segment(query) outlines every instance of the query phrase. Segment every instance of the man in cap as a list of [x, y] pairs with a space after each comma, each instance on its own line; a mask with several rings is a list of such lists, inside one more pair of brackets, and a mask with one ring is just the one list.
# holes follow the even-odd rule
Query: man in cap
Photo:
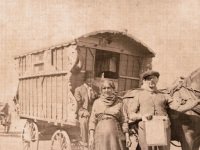
[[[167, 112], [167, 108], [171, 105], [172, 99], [168, 96], [158, 90], [157, 89], [157, 85], [156, 87], [160, 74], [156, 71], [151, 70], [144, 72], [142, 75], [142, 81], [143, 83], [140, 89], [134, 90], [126, 94], [124, 97], [126, 104], [124, 104], [126, 110], [123, 112], [125, 112], [124, 117], [125, 115], [124, 130], [125, 134], [126, 132], [126, 137], [129, 142], [127, 145], [130, 145], [130, 139], [127, 137], [128, 133], [128, 126], [127, 124], [131, 122], [138, 122], [138, 136], [139, 144], [142, 150], [147, 150], [152, 149], [152, 146], [149, 146], [146, 140], [145, 126], [145, 122], [151, 120], [152, 120], [157, 117], [161, 118], [164, 122], [165, 126], [166, 136], [167, 140], [166, 145], [161, 146], [157, 146], [156, 145], [157, 149], [168, 150], [170, 149], [170, 123]], [[159, 137], [159, 133], [151, 133], [153, 134], [157, 134]]]
[[78, 117], [80, 124], [80, 129], [81, 135], [80, 135], [82, 139], [82, 145], [86, 147], [88, 142], [88, 123], [92, 107], [94, 100], [98, 98], [98, 88], [93, 85], [92, 86], [92, 81], [93, 75], [92, 77], [92, 72], [86, 71], [84, 77], [84, 83], [80, 86], [75, 89], [75, 91], [74, 95], [77, 101], [78, 105]]

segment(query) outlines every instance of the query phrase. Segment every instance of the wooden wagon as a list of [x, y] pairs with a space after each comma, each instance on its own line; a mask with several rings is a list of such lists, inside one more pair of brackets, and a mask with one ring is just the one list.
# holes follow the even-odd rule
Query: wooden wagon
[[28, 120], [26, 124], [25, 124], [22, 137], [25, 142], [36, 143], [38, 148], [38, 140], [50, 134], [51, 136], [51, 149], [75, 149], [79, 140], [79, 123], [77, 119], [77, 104], [73, 94], [75, 88], [83, 83], [84, 72], [89, 71], [93, 72], [94, 84], [98, 85], [102, 76], [113, 80], [119, 92], [139, 87], [140, 81], [140, 74], [148, 69], [151, 69], [152, 57], [155, 56], [154, 52], [130, 35], [123, 32], [113, 31], [98, 31], [82, 36], [71, 42], [66, 43], [14, 57], [18, 61], [19, 79], [18, 97], [20, 106], [20, 117]]

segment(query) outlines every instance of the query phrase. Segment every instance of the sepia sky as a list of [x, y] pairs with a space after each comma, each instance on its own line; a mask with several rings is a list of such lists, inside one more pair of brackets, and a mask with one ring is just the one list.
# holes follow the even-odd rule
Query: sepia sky
[[136, 39], [144, 43], [150, 48], [155, 51], [156, 55], [153, 61], [153, 69], [160, 71], [161, 75], [159, 86], [161, 88], [168, 86], [179, 76], [187, 76], [200, 66], [199, 62], [200, 54], [200, 0], [194, 0], [190, 1], [186, 0], [114, 0], [67, 0], [1, 0], [0, 3], [0, 64], [0, 101], [10, 99], [15, 95], [17, 84], [17, 72], [14, 67], [14, 61], [13, 56], [26, 52], [44, 48], [71, 40], [84, 34], [98, 30], [112, 30], [123, 31], [127, 29], [129, 34], [133, 35]]

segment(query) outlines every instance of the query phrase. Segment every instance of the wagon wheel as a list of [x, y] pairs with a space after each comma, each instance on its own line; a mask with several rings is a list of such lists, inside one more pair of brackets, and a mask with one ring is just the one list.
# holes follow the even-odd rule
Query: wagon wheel
[[32, 121], [28, 120], [27, 121], [24, 126], [22, 133], [22, 134], [23, 150], [38, 150], [39, 142], [39, 134], [37, 125]]
[[71, 144], [72, 150], [84, 150], [85, 147], [80, 143], [80, 141], [75, 140], [71, 142]]
[[71, 150], [71, 144], [70, 139], [66, 131], [58, 130], [53, 134], [53, 135], [51, 139], [51, 150]]

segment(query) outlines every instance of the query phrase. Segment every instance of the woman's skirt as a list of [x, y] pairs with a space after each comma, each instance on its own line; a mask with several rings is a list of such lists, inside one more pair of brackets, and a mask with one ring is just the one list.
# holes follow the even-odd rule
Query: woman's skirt
[[118, 122], [114, 118], [110, 118], [108, 119], [104, 119], [99, 121], [96, 127], [95, 132], [95, 150], [125, 150], [125, 140], [120, 126]]

